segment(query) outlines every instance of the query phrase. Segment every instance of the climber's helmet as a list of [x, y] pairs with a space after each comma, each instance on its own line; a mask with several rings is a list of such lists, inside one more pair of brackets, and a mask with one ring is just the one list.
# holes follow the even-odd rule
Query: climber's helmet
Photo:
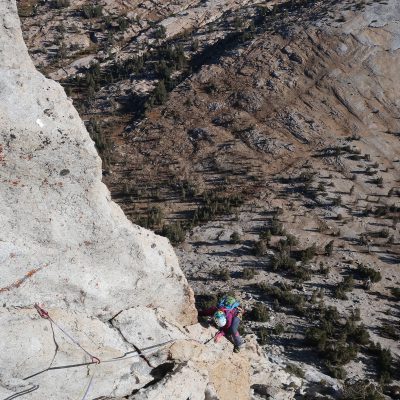
[[227, 322], [225, 314], [223, 311], [216, 311], [213, 317], [214, 321], [219, 328], [221, 328], [225, 326]]

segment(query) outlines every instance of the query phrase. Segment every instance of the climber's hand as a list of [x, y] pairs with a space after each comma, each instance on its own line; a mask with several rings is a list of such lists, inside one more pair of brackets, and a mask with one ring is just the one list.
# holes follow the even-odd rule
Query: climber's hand
[[223, 332], [219, 332], [215, 335], [214, 342], [217, 343], [221, 340], [224, 335]]

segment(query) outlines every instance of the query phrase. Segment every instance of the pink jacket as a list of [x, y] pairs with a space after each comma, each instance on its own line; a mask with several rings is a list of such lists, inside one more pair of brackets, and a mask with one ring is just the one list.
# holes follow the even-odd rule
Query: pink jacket
[[236, 308], [231, 310], [229, 310], [223, 307], [220, 308], [216, 307], [210, 307], [210, 308], [203, 310], [199, 311], [199, 315], [202, 316], [211, 316], [217, 311], [223, 311], [225, 314], [227, 321], [226, 325], [220, 330], [224, 335], [227, 334], [232, 324], [233, 318], [238, 315], [238, 311]]

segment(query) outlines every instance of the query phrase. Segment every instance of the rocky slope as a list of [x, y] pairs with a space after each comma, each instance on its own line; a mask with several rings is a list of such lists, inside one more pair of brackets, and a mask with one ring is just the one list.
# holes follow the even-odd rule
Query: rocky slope
[[[106, 178], [113, 194], [132, 218], [137, 218], [139, 207], [147, 207], [142, 223], [153, 223], [155, 227], [177, 220], [189, 230], [178, 253], [183, 267], [198, 296], [232, 290], [242, 294], [250, 308], [263, 303], [270, 309], [271, 321], [262, 323], [248, 322], [248, 330], [259, 333], [269, 351], [284, 359], [296, 362], [306, 371], [313, 365], [333, 376], [382, 381], [376, 357], [369, 346], [373, 342], [392, 352], [392, 371], [396, 371], [400, 354], [398, 301], [394, 294], [400, 282], [398, 268], [400, 258], [399, 225], [399, 114], [397, 69], [400, 64], [398, 47], [400, 10], [398, 2], [339, 2], [331, 1], [290, 8], [260, 15], [250, 40], [228, 42], [212, 47], [216, 55], [169, 94], [166, 105], [154, 108], [115, 145], [113, 174]], [[336, 307], [343, 322], [358, 309], [367, 336], [353, 360], [339, 361], [333, 369], [328, 350], [318, 351], [305, 340], [309, 328], [323, 325], [319, 308]], [[365, 290], [366, 271], [383, 277], [371, 290]], [[301, 253], [315, 244], [315, 255], [305, 262]], [[354, 282], [346, 295], [340, 292], [346, 279]], [[245, 206], [239, 207], [237, 196], [247, 199]], [[334, 250], [326, 253], [325, 248], [332, 241]], [[285, 228], [279, 231], [271, 227], [278, 223]], [[239, 238], [235, 241], [230, 238], [235, 232]], [[265, 240], [268, 229], [272, 238]], [[256, 256], [257, 246], [264, 246]], [[397, 384], [400, 376], [393, 372]], [[286, 244], [288, 238], [297, 244]]]
[[[314, 391], [322, 391], [325, 398], [337, 397], [340, 384], [333, 377], [376, 381], [389, 394], [396, 390], [387, 383], [399, 384], [399, 253], [399, 121], [398, 108], [399, 24], [400, 9], [397, 1], [294, 1], [273, 7], [271, 2], [254, 6], [233, 1], [136, 3], [101, 1], [102, 11], [96, 16], [84, 17], [83, 7], [89, 2], [80, 1], [58, 9], [46, 2], [20, 1], [21, 5], [37, 3], [37, 14], [23, 18], [24, 33], [36, 65], [49, 75], [62, 80], [66, 88], [85, 119], [105, 163], [105, 182], [130, 219], [158, 230], [182, 244], [178, 251], [180, 262], [200, 301], [219, 291], [235, 290], [250, 311], [245, 331], [255, 333], [276, 365], [285, 366], [311, 383], [306, 390], [262, 356], [255, 358], [253, 343], [247, 350], [250, 366], [243, 364], [244, 376], [250, 369], [252, 378], [240, 380], [240, 385], [252, 385], [254, 398], [299, 396], [319, 398]], [[225, 380], [230, 381], [229, 368], [204, 370], [204, 359], [214, 364], [221, 353], [194, 355], [191, 344], [183, 357], [174, 349], [178, 363], [176, 378], [191, 379], [210, 395], [219, 387], [217, 371], [226, 370]], [[140, 333], [128, 322], [142, 314], [141, 308], [126, 310], [111, 321], [132, 342]], [[171, 318], [168, 333], [159, 330], [159, 339], [210, 337], [198, 327], [182, 331]], [[173, 388], [173, 370], [161, 383], [152, 385], [146, 395], [162, 396], [163, 388]], [[168, 318], [161, 310], [148, 315], [151, 321]], [[364, 289], [367, 275], [376, 280], [369, 291]], [[120, 17], [129, 19], [127, 27], [117, 29]], [[255, 321], [264, 309], [270, 321]], [[83, 43], [84, 49], [68, 42], [71, 37]], [[169, 370], [164, 359], [160, 370]], [[152, 344], [141, 338], [143, 348]], [[189, 345], [183, 340], [180, 351]], [[160, 81], [170, 93], [160, 89]]]
[[[171, 319], [185, 325], [194, 322], [196, 317], [192, 293], [180, 269], [173, 250], [166, 240], [131, 224], [118, 206], [112, 203], [107, 189], [101, 182], [101, 164], [94, 147], [76, 111], [58, 84], [48, 80], [35, 70], [22, 39], [15, 3], [4, 0], [1, 4], [1, 132], [1, 251], [2, 270], [0, 295], [3, 306], [1, 310], [1, 334], [2, 398], [28, 384], [20, 380], [52, 365], [84, 362], [84, 353], [71, 346], [62, 334], [51, 331], [48, 321], [40, 318], [33, 307], [34, 303], [44, 304], [54, 319], [59, 321], [82, 345], [101, 358], [114, 357], [143, 346], [139, 336], [132, 342], [125, 340], [123, 326], [135, 324], [141, 314], [152, 314], [154, 309], [163, 309]], [[101, 383], [94, 392], [98, 396], [112, 393], [124, 395], [152, 380], [149, 369], [131, 374], [130, 364], [123, 365], [101, 364], [96, 375]], [[68, 395], [74, 397], [81, 389], [87, 373], [86, 367], [75, 370], [63, 371], [50, 379], [45, 373], [33, 381], [41, 387], [31, 398], [55, 398], [69, 386]], [[158, 318], [148, 324], [149, 329], [158, 327]]]
[[[22, 39], [15, 1], [0, 1], [0, 67], [1, 107], [0, 111], [1, 217], [0, 253], [2, 270], [0, 289], [1, 308], [0, 353], [0, 398], [9, 400], [19, 397], [34, 399], [68, 399], [73, 398], [96, 399], [207, 399], [250, 398], [250, 385], [267, 377], [277, 393], [287, 385], [299, 389], [303, 382], [269, 363], [254, 340], [250, 338], [242, 355], [232, 354], [232, 345], [227, 340], [216, 345], [210, 340], [216, 329], [197, 324], [193, 294], [178, 264], [177, 258], [168, 240], [130, 223], [116, 204], [112, 202], [108, 191], [101, 181], [101, 163], [93, 144], [79, 116], [59, 84], [47, 79], [35, 70]], [[255, 369], [254, 364], [263, 365], [262, 371]], [[291, 388], [287, 398], [292, 398], [295, 391]]]
[[[159, 205], [168, 217], [175, 211], [178, 218], [203, 201], [201, 193], [217, 190], [223, 194], [248, 194], [249, 199], [264, 190], [266, 181], [289, 168], [295, 161], [304, 162], [304, 154], [312, 155], [329, 147], [341, 146], [338, 140], [353, 135], [369, 134], [363, 147], [376, 147], [377, 130], [382, 133], [388, 160], [396, 160], [397, 133], [398, 129], [395, 69], [398, 64], [396, 10], [397, 4], [368, 4], [364, 11], [354, 9], [352, 3], [340, 5], [321, 2], [314, 7], [294, 9], [282, 26], [283, 11], [275, 16], [267, 14], [263, 23], [259, 21], [253, 40], [241, 45], [240, 40], [232, 45], [236, 52], [214, 48], [216, 56], [172, 92], [167, 105], [153, 109], [136, 129], [131, 129], [124, 141], [115, 140], [113, 175], [105, 178], [113, 194], [133, 218], [142, 204]], [[314, 160], [315, 169], [325, 168], [318, 160]], [[342, 167], [351, 170], [355, 168], [354, 164]]]
[[[53, 319], [89, 352], [102, 360], [123, 356], [127, 351], [137, 355], [141, 348], [188, 336], [187, 332], [176, 324], [187, 325], [194, 322], [196, 316], [192, 293], [179, 267], [175, 254], [166, 240], [128, 222], [119, 207], [112, 203], [107, 189], [101, 182], [100, 160], [77, 113], [59, 85], [45, 78], [35, 70], [24, 46], [14, 1], [2, 1], [1, 10], [1, 134], [1, 253], [2, 266], [1, 289], [1, 398], [13, 398], [14, 393], [21, 393], [30, 398], [46, 399], [76, 398], [91, 378], [89, 398], [109, 395], [126, 397], [155, 379], [151, 372], [163, 361], [163, 357], [150, 361], [144, 356], [133, 363], [131, 359], [52, 371], [39, 372], [51, 367], [87, 362], [91, 359], [50, 321], [41, 318], [33, 307], [34, 303], [44, 304]], [[189, 368], [189, 375], [199, 384], [188, 387], [185, 398], [195, 391], [203, 399], [208, 380], [206, 369]], [[175, 374], [186, 376], [187, 368], [183, 364]], [[149, 393], [134, 398], [160, 398]]]
[[[271, 319], [262, 323], [248, 322], [248, 330], [259, 332], [268, 352], [295, 362], [306, 371], [312, 364], [339, 377], [327, 353], [330, 348], [310, 346], [309, 329], [324, 324], [318, 307], [335, 307], [344, 320], [358, 309], [370, 340], [391, 351], [394, 382], [398, 385], [399, 335], [399, 305], [394, 294], [400, 283], [398, 267], [400, 262], [399, 219], [399, 116], [397, 68], [400, 64], [398, 47], [400, 10], [397, 2], [367, 2], [364, 8], [357, 9], [344, 2], [313, 22], [301, 23], [286, 20], [286, 32], [261, 34], [245, 48], [239, 46], [237, 55], [226, 54], [219, 62], [204, 68], [171, 96], [168, 106], [134, 133], [142, 149], [156, 157], [172, 155], [170, 138], [175, 137], [184, 150], [169, 163], [185, 177], [226, 193], [233, 190], [247, 195], [250, 200], [231, 216], [218, 216], [202, 225], [190, 230], [179, 252], [181, 263], [197, 294], [234, 290], [243, 294], [250, 308], [260, 304], [267, 305]], [[342, 376], [354, 380], [367, 378], [383, 382], [367, 339], [352, 361], [338, 362]], [[364, 265], [383, 278], [365, 291]], [[346, 295], [339, 293], [345, 279], [355, 280]], [[301, 252], [314, 245], [316, 255], [305, 261]], [[191, 134], [195, 129], [208, 132], [208, 136], [194, 141]], [[333, 252], [324, 251], [330, 241], [333, 245]], [[143, 137], [155, 140], [147, 144], [141, 141]], [[211, 94], [206, 88], [211, 84], [215, 87]], [[188, 124], [185, 115], [194, 115]], [[285, 229], [276, 229], [277, 223]]]

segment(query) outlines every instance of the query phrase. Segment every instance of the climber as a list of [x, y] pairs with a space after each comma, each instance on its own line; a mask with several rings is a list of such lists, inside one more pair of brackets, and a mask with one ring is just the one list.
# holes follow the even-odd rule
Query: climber
[[240, 351], [240, 347], [244, 342], [238, 331], [239, 325], [243, 314], [243, 310], [240, 306], [240, 302], [231, 296], [224, 296], [218, 303], [218, 305], [198, 312], [200, 316], [213, 316], [213, 319], [219, 330], [214, 338], [214, 342], [219, 342], [225, 335], [232, 340], [234, 347], [234, 352], [236, 353]]

